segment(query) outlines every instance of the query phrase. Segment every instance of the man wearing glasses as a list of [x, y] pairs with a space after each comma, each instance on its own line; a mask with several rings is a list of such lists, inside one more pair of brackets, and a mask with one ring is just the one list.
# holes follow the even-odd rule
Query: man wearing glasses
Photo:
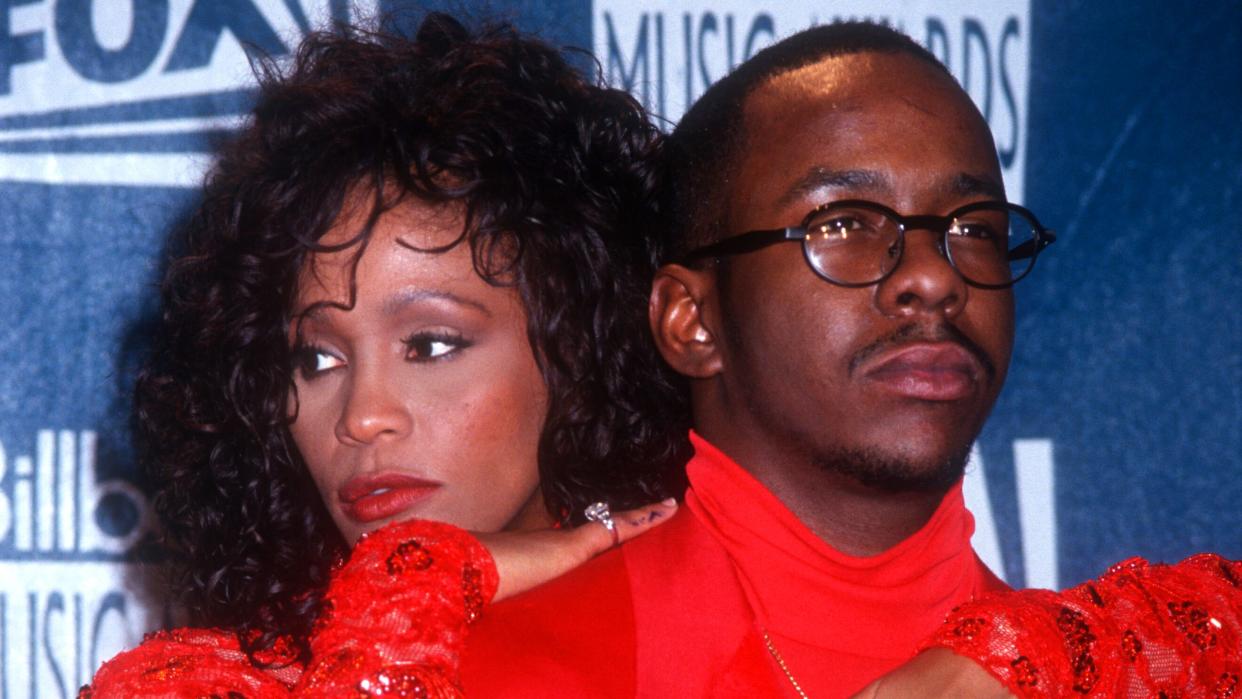
[[555, 689], [563, 696], [848, 696], [910, 657], [953, 607], [1001, 584], [969, 548], [974, 522], [963, 506], [960, 483], [970, 448], [1003, 385], [1013, 343], [1014, 305], [1010, 287], [1030, 271], [1037, 255], [1055, 239], [1029, 211], [1006, 202], [995, 149], [986, 121], [942, 65], [908, 38], [873, 24], [842, 24], [813, 28], [766, 49], [710, 89], [686, 114], [671, 138], [671, 262], [656, 276], [650, 305], [653, 330], [665, 359], [690, 381], [695, 433], [686, 504], [671, 522], [561, 579], [489, 611], [471, 643], [465, 667], [466, 691], [488, 696], [526, 696]]

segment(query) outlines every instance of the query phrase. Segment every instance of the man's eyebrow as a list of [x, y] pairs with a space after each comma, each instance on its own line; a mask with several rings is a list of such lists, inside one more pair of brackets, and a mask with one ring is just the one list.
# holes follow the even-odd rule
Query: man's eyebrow
[[994, 200], [1005, 201], [1006, 197], [1003, 184], [988, 176], [979, 176], [966, 173], [959, 173], [949, 184], [947, 188], [951, 194], [962, 196], [984, 196]]
[[819, 166], [813, 166], [784, 193], [778, 202], [778, 206], [784, 206], [802, 199], [808, 194], [827, 187], [834, 187], [885, 192], [891, 190], [891, 183], [884, 174], [876, 171], [856, 169], [846, 170], [834, 170]]
[[481, 303], [458, 295], [446, 290], [420, 288], [404, 289], [384, 299], [381, 309], [385, 315], [394, 315], [410, 304], [426, 300], [446, 301], [471, 308], [491, 318], [492, 312]]

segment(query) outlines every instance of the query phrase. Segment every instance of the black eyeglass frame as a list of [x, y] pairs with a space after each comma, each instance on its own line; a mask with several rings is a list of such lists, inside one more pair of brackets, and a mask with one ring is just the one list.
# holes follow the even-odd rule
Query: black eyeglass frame
[[[1055, 242], [1056, 232], [1044, 227], [1029, 209], [1009, 202], [989, 200], [967, 204], [944, 215], [917, 215], [903, 216], [885, 205], [866, 200], [850, 199], [830, 202], [817, 207], [805, 216], [800, 226], [774, 229], [751, 230], [693, 250], [681, 258], [680, 263], [689, 264], [700, 260], [754, 252], [779, 242], [801, 242], [804, 258], [816, 275], [833, 284], [849, 288], [859, 288], [878, 284], [890, 276], [899, 267], [904, 249], [905, 233], [910, 230], [940, 231], [939, 250], [959, 276], [972, 286], [987, 289], [1004, 289], [1012, 286], [1029, 274], [1039, 253]], [[842, 282], [829, 277], [812, 261], [807, 243], [810, 237], [807, 225], [813, 218], [829, 208], [865, 208], [882, 214], [898, 224], [897, 261], [889, 270], [875, 280], [866, 282]], [[956, 217], [982, 210], [1016, 212], [1033, 223], [1033, 238], [1007, 251], [1007, 261], [1030, 259], [1030, 263], [1021, 274], [1002, 284], [983, 283], [971, 279], [959, 269], [952, 256], [948, 242], [949, 231]]]

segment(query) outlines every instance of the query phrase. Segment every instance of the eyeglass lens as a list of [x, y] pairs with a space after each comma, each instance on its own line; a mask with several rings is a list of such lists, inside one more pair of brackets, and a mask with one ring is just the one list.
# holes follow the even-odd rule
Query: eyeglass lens
[[[900, 224], [884, 211], [856, 205], [828, 206], [814, 213], [805, 223], [804, 251], [809, 262], [822, 275], [834, 282], [853, 285], [874, 283], [889, 274], [900, 261], [903, 243]], [[950, 219], [947, 234], [942, 237], [947, 241], [946, 255], [951, 263], [966, 280], [985, 286], [1007, 286], [1026, 274], [1033, 263], [1033, 256], [1022, 255], [1020, 251], [1030, 249], [1036, 234], [1036, 223], [1019, 211], [998, 204], [961, 213]]]

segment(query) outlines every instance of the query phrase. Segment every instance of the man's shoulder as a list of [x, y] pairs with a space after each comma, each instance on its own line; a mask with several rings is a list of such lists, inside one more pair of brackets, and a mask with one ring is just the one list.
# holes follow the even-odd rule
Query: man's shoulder
[[630, 589], [628, 568], [625, 557], [620, 550], [612, 550], [594, 559], [565, 575], [522, 594], [494, 605], [487, 610], [478, 624], [471, 631], [469, 645], [489, 643], [493, 640], [525, 639], [537, 634], [551, 638], [558, 638], [571, 634], [591, 632], [595, 618], [614, 624], [622, 623], [632, 618], [632, 597]]
[[[634, 639], [633, 613], [625, 563], [618, 550], [597, 558], [569, 574], [523, 594], [492, 606], [470, 630], [460, 669], [467, 696], [545, 696], [548, 687], [564, 688], [565, 695], [624, 695], [624, 679], [616, 669], [628, 667], [623, 658], [633, 657]], [[619, 690], [599, 692], [598, 681]]]
[[683, 510], [675, 514], [672, 520], [615, 549], [610, 550], [570, 572], [522, 594], [492, 606], [472, 633], [471, 644], [495, 637], [508, 637], [514, 634], [583, 632], [590, 633], [595, 628], [590, 619], [579, 618], [563, 612], [591, 610], [593, 616], [616, 622], [632, 621], [635, 576], [644, 576], [650, 569], [667, 570], [673, 574], [684, 573], [680, 552], [688, 546], [695, 547], [700, 528], [693, 516]]
[[[639, 653], [637, 637], [640, 620], [653, 616], [649, 607], [684, 603], [686, 581], [698, 580], [699, 566], [681, 555], [688, 550], [702, 547], [702, 530], [690, 513], [683, 510], [667, 523], [553, 581], [489, 608], [470, 632], [462, 662], [463, 684], [468, 696], [546, 696], [546, 690], [554, 686], [561, 695], [634, 696]], [[659, 594], [653, 594], [653, 582], [663, 585]]]
[[668, 522], [619, 547], [605, 553], [570, 572], [529, 591], [492, 606], [471, 633], [471, 644], [484, 642], [492, 637], [508, 637], [514, 634], [582, 632], [594, 632], [594, 625], [579, 623], [588, 620], [552, 611], [591, 610], [594, 616], [618, 622], [632, 620], [635, 592], [634, 585], [645, 589], [648, 576], [657, 575], [667, 580], [695, 575], [703, 567], [699, 559], [705, 552], [707, 535], [693, 515], [683, 508]]

